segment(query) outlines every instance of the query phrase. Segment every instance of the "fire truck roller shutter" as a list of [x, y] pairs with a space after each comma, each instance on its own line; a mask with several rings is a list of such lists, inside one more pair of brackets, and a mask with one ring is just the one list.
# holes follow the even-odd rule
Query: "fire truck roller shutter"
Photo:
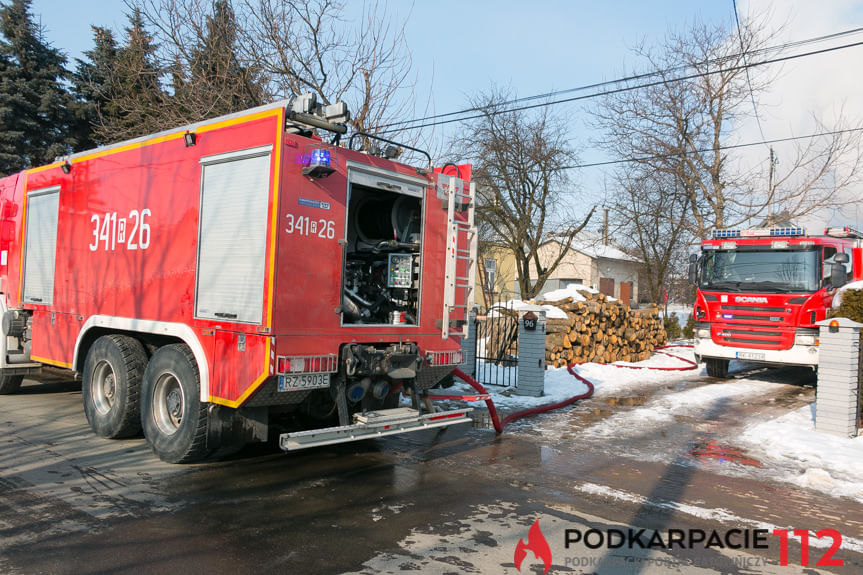
[[54, 281], [60, 186], [55, 186], [48, 188], [27, 192], [26, 221], [23, 298], [25, 302], [45, 305], [53, 303]]
[[261, 324], [263, 320], [263, 301], [266, 278], [266, 242], [268, 227], [268, 209], [270, 186], [271, 146], [202, 158], [202, 173], [195, 317], [255, 324]]
[[122, 438], [137, 435], [141, 430], [139, 403], [141, 381], [147, 361], [146, 351], [140, 341], [128, 336], [113, 334], [98, 338], [88, 352], [82, 376], [82, 395], [85, 414], [90, 426], [97, 435], [112, 439]]
[[192, 352], [186, 344], [173, 344], [159, 348], [151, 358], [144, 373], [141, 397], [141, 418], [145, 437], [152, 450], [162, 460], [169, 463], [187, 463], [202, 459], [219, 446], [207, 445], [207, 403], [201, 401], [198, 394], [200, 384], [198, 367]]

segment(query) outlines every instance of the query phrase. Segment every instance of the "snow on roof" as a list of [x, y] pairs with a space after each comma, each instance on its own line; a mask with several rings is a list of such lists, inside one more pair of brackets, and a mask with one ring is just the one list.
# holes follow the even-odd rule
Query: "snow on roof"
[[[640, 262], [639, 258], [632, 256], [613, 246], [603, 244], [601, 237], [596, 234], [588, 232], [581, 232], [573, 241], [569, 248], [595, 259], [601, 258], [635, 262]], [[559, 239], [554, 238], [548, 241], [553, 241], [561, 243]]]

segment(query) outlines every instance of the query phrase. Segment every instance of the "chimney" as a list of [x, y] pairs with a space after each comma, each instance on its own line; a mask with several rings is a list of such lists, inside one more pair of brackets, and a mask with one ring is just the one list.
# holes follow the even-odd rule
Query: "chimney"
[[603, 245], [608, 245], [608, 212], [609, 212], [608, 208], [604, 208], [603, 224], [602, 231], [602, 239]]

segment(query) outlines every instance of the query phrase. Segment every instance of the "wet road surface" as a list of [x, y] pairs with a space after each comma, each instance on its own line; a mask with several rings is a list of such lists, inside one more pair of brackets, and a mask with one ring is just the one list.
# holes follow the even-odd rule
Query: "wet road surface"
[[[520, 539], [527, 541], [530, 526], [538, 518], [553, 555], [550, 573], [666, 573], [670, 572], [801, 573], [799, 545], [790, 546], [792, 566], [780, 567], [777, 537], [768, 537], [769, 549], [728, 550], [565, 548], [565, 529], [643, 528], [664, 533], [671, 529], [790, 528], [838, 528], [848, 540], [863, 541], [863, 505], [748, 474], [747, 463], [729, 457], [748, 458], [725, 441], [742, 415], [756, 412], [771, 416], [798, 408], [812, 400], [811, 375], [770, 370], [757, 378], [777, 383], [770, 391], [742, 402], [725, 402], [694, 413], [679, 413], [663, 424], [618, 434], [592, 433], [598, 424], [625, 425], [627, 410], [700, 386], [724, 385], [704, 376], [620, 397], [595, 397], [566, 412], [526, 421], [500, 437], [485, 429], [461, 427], [284, 454], [272, 445], [252, 445], [228, 460], [185, 466], [166, 465], [151, 455], [143, 439], [109, 441], [91, 435], [81, 408], [80, 384], [50, 372], [15, 396], [0, 396], [0, 573], [130, 573], [175, 571], [185, 573], [517, 573], [513, 554]], [[825, 568], [829, 573], [863, 572], [863, 555], [844, 547], [836, 555], [845, 566]], [[528, 551], [521, 573], [542, 573], [542, 563]], [[825, 549], [810, 549], [813, 565]]]

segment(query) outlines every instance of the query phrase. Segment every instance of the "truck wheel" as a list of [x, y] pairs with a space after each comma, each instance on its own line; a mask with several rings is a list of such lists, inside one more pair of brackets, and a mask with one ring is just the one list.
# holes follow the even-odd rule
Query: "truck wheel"
[[721, 378], [727, 378], [728, 374], [729, 363], [729, 359], [711, 358], [705, 358], [707, 374], [712, 377]]
[[22, 375], [0, 375], [0, 395], [4, 395], [17, 393], [22, 383], [24, 376]]
[[141, 378], [147, 363], [147, 358], [143, 345], [132, 337], [120, 335], [106, 335], [96, 340], [86, 356], [82, 382], [82, 392], [84, 409], [88, 422], [95, 433], [103, 437], [114, 439], [136, 435], [141, 432], [139, 405]]
[[186, 463], [202, 459], [208, 455], [207, 442], [207, 405], [200, 401], [200, 379], [198, 366], [190, 349], [184, 344], [173, 344], [159, 348], [151, 358], [145, 371], [142, 392], [141, 419], [145, 437], [153, 451], [161, 460], [171, 463]]

